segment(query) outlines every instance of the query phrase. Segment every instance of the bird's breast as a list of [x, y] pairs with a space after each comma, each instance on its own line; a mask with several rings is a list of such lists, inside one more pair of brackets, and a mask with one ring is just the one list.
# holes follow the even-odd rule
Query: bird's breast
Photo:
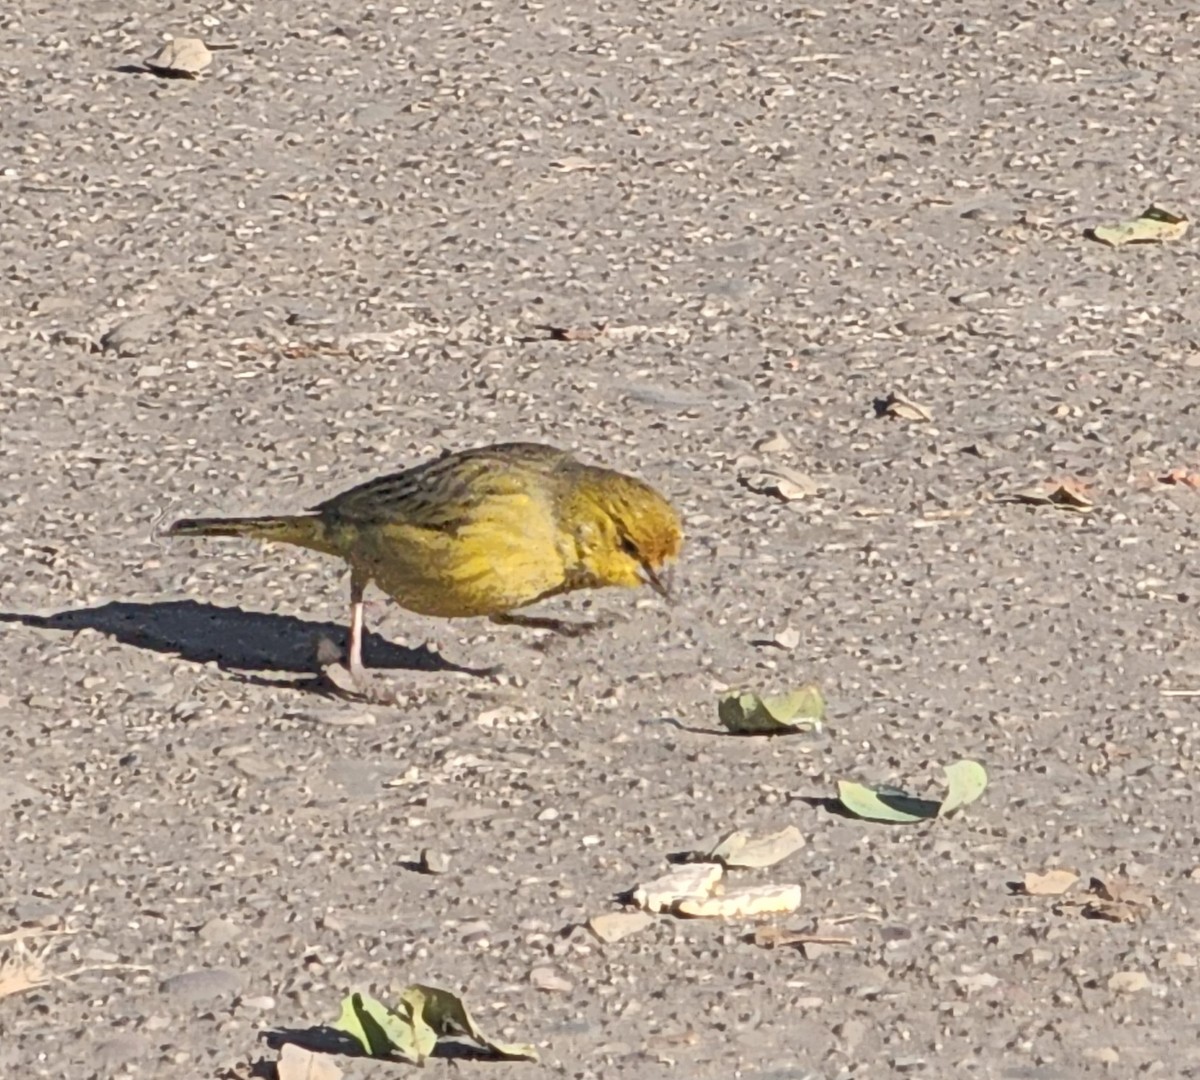
[[533, 603], [545, 595], [562, 589], [566, 579], [574, 541], [564, 536], [548, 503], [536, 494], [515, 492], [491, 495], [472, 508], [454, 530], [438, 530], [396, 523], [359, 527], [351, 561], [401, 606], [419, 613], [443, 617], [464, 617], [498, 614]]

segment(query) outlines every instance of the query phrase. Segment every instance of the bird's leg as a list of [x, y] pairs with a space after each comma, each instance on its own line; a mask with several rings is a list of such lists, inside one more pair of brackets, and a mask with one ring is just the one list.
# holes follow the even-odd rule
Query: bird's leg
[[366, 674], [362, 658], [362, 649], [364, 633], [364, 596], [367, 580], [353, 567], [351, 571], [350, 593], [351, 607], [350, 611], [349, 636], [346, 667], [355, 683], [362, 683]]

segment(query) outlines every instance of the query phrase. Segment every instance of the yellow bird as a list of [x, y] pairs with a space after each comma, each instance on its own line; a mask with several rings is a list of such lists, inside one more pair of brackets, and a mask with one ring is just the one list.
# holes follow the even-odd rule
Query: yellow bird
[[356, 679], [362, 676], [363, 596], [372, 581], [404, 608], [421, 614], [450, 618], [489, 616], [495, 621], [554, 626], [554, 620], [524, 619], [509, 613], [553, 596], [581, 589], [648, 584], [663, 597], [669, 595], [661, 573], [681, 552], [682, 532], [679, 515], [664, 497], [641, 480], [609, 469], [583, 464], [563, 450], [531, 443], [508, 443], [461, 451], [357, 486], [299, 515], [179, 520], [168, 531], [173, 536], [236, 536], [283, 542], [341, 557], [351, 568], [351, 605], [347, 667]]

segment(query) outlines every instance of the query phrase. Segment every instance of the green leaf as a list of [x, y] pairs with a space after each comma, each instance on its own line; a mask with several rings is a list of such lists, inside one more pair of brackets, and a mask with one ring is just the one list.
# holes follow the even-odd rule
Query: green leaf
[[718, 715], [721, 722], [730, 732], [738, 734], [772, 735], [821, 730], [825, 711], [825, 703], [819, 687], [814, 684], [809, 684], [782, 694], [763, 697], [749, 692], [728, 694], [718, 702]]
[[501, 1059], [538, 1061], [538, 1053], [533, 1045], [500, 1043], [488, 1037], [478, 1028], [461, 997], [447, 990], [415, 983], [401, 994], [401, 1005], [409, 1007], [415, 1025], [422, 1025], [433, 1034], [434, 1039], [444, 1036], [467, 1036]]
[[391, 1009], [369, 995], [354, 992], [343, 1000], [339, 1017], [333, 1026], [356, 1040], [366, 1055], [377, 1058], [393, 1058], [399, 1055], [411, 1064], [422, 1065], [433, 1052], [440, 1036], [466, 1036], [499, 1058], [538, 1061], [538, 1053], [532, 1045], [499, 1043], [485, 1036], [476, 1025], [461, 998], [447, 990], [414, 983], [403, 991], [396, 1009]]
[[917, 798], [900, 791], [882, 786], [875, 788], [849, 781], [838, 781], [839, 800], [845, 809], [856, 816], [866, 819], [894, 823], [911, 823], [935, 818], [938, 814], [941, 804], [936, 801]]
[[411, 1055], [417, 1064], [423, 1064], [436, 1047], [439, 1033], [430, 1025], [424, 1014], [424, 997], [420, 986], [411, 986], [402, 993], [396, 1012], [406, 1018], [409, 1030], [408, 1040], [411, 1047]]
[[1104, 224], [1084, 232], [1086, 237], [1114, 247], [1135, 243], [1158, 243], [1182, 238], [1188, 230], [1188, 221], [1185, 216], [1172, 214], [1152, 205], [1137, 218], [1114, 224]]
[[971, 760], [961, 760], [945, 767], [945, 772], [949, 791], [939, 811], [939, 816], [944, 817], [978, 799], [986, 788], [988, 783], [988, 777], [983, 765]]
[[368, 995], [356, 992], [342, 1000], [340, 1016], [332, 1027], [344, 1032], [357, 1041], [365, 1055], [377, 1058], [387, 1058], [398, 1052], [417, 1065], [424, 1059], [416, 1055], [412, 1035], [412, 1027], [406, 1018], [390, 1010], [383, 1003]]

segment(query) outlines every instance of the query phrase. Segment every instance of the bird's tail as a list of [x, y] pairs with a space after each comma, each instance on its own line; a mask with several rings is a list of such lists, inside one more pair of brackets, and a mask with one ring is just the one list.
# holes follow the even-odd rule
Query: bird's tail
[[340, 551], [327, 530], [325, 521], [318, 515], [296, 515], [243, 518], [211, 518], [185, 519], [177, 521], [167, 530], [167, 535], [185, 537], [208, 536], [253, 538], [290, 544], [338, 556]]

